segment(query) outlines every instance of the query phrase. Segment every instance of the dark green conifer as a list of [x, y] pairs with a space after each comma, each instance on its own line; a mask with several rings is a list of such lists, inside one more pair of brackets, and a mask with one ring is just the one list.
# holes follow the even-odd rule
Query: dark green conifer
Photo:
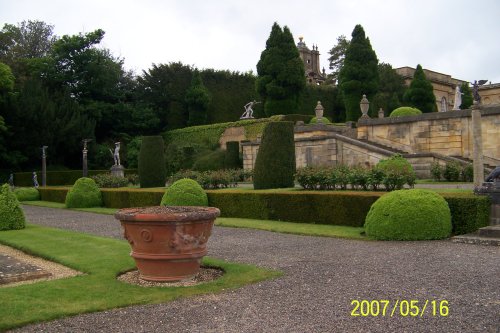
[[404, 95], [404, 101], [406, 105], [411, 106], [420, 110], [424, 113], [437, 112], [436, 98], [433, 91], [433, 87], [430, 81], [426, 77], [421, 65], [419, 64], [416, 69], [414, 76], [410, 85], [408, 89]]

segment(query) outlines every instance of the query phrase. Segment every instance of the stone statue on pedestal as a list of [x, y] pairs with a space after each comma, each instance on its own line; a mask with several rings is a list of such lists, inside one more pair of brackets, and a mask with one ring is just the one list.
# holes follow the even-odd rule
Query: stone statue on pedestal
[[459, 110], [462, 103], [462, 97], [463, 93], [460, 91], [460, 87], [457, 85], [455, 89], [454, 102], [453, 110]]
[[252, 106], [254, 106], [256, 104], [262, 103], [254, 100], [248, 103], [244, 106], [245, 111], [241, 117], [239, 118], [242, 119], [253, 119], [253, 111]]
[[120, 162], [120, 157], [119, 153], [120, 149], [120, 142], [116, 142], [114, 152], [110, 149], [110, 153], [112, 154], [114, 161], [114, 165], [121, 165]]

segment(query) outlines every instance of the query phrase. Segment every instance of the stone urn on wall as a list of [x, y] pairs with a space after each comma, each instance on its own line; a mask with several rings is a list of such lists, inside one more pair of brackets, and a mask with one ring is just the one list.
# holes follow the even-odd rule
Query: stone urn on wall
[[207, 254], [206, 244], [210, 236], [214, 221], [220, 214], [219, 209], [211, 207], [179, 206], [155, 206], [153, 207], [127, 208], [119, 210], [115, 215], [116, 219], [120, 220], [124, 231], [124, 236], [132, 247], [131, 255], [135, 260], [141, 279], [151, 281], [159, 281], [164, 282], [186, 280], [197, 274], [200, 268], [201, 259]]

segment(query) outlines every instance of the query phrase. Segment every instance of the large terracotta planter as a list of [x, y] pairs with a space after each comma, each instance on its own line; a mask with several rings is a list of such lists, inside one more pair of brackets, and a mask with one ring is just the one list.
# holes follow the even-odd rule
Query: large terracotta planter
[[199, 271], [201, 260], [207, 253], [206, 244], [210, 236], [215, 218], [220, 215], [219, 209], [211, 207], [177, 206], [156, 206], [141, 208], [128, 208], [119, 210], [115, 215], [116, 219], [120, 220], [124, 230], [124, 236], [132, 247], [131, 255], [134, 259], [142, 279], [152, 281], [177, 281], [191, 278]]

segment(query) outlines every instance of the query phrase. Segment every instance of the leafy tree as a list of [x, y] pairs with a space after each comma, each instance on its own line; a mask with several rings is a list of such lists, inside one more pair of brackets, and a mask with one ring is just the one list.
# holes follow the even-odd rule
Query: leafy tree
[[299, 108], [300, 95], [304, 89], [305, 85], [305, 76], [304, 67], [290, 30], [286, 26], [282, 29], [277, 23], [274, 23], [269, 37], [266, 43], [266, 49], [262, 52], [257, 67], [258, 77], [256, 83], [256, 89], [258, 93], [264, 100], [264, 111], [267, 116], [278, 114], [284, 114], [297, 113]]
[[10, 24], [5, 24], [3, 28], [0, 32], [0, 61], [4, 62], [12, 66], [16, 64], [20, 59], [41, 58], [47, 56], [57, 38], [53, 33], [53, 26], [41, 21], [33, 21], [29, 20], [17, 24], [17, 26]]
[[159, 128], [163, 131], [172, 129], [185, 127], [188, 120], [188, 113], [186, 103], [186, 92], [190, 85], [192, 77], [192, 68], [179, 62], [156, 65], [154, 63], [152, 68], [143, 72], [143, 75], [138, 78], [138, 98], [143, 100], [147, 106], [154, 110], [160, 120]]
[[460, 89], [463, 95], [462, 96], [462, 102], [460, 106], [460, 109], [468, 109], [472, 106], [473, 102], [473, 97], [472, 92], [470, 88], [468, 83], [463, 83]]
[[335, 83], [338, 79], [340, 70], [343, 66], [346, 52], [349, 46], [350, 42], [344, 35], [340, 35], [342, 36], [337, 37], [337, 44], [328, 52], [331, 56], [328, 58], [329, 64], [329, 68], [333, 71], [329, 76]]
[[433, 91], [433, 87], [430, 81], [426, 77], [421, 65], [419, 64], [416, 69], [414, 76], [410, 85], [408, 89], [404, 95], [404, 102], [409, 106], [415, 107], [425, 113], [433, 112], [437, 112], [436, 99]]
[[5, 64], [0, 62], [0, 94], [12, 91], [14, 88], [14, 84], [15, 78], [9, 66]]
[[193, 126], [206, 124], [207, 120], [207, 112], [210, 101], [210, 97], [208, 89], [204, 85], [199, 72], [196, 69], [193, 74], [191, 85], [187, 91], [186, 96], [186, 102], [188, 109], [189, 113], [188, 126]]
[[[361, 115], [359, 104], [364, 93], [370, 101], [378, 89], [379, 80], [378, 69], [378, 60], [376, 54], [372, 48], [369, 39], [365, 35], [364, 28], [360, 25], [356, 25], [352, 33], [352, 39], [346, 51], [344, 62], [339, 74], [339, 85], [343, 94], [346, 111], [346, 121], [357, 121]], [[376, 112], [372, 103], [370, 106], [371, 114]]]
[[403, 77], [396, 73], [390, 64], [385, 63], [381, 63], [378, 65], [379, 81], [379, 89], [372, 102], [374, 106], [373, 111], [377, 110], [381, 108], [388, 114], [402, 105], [404, 93], [406, 89]]

